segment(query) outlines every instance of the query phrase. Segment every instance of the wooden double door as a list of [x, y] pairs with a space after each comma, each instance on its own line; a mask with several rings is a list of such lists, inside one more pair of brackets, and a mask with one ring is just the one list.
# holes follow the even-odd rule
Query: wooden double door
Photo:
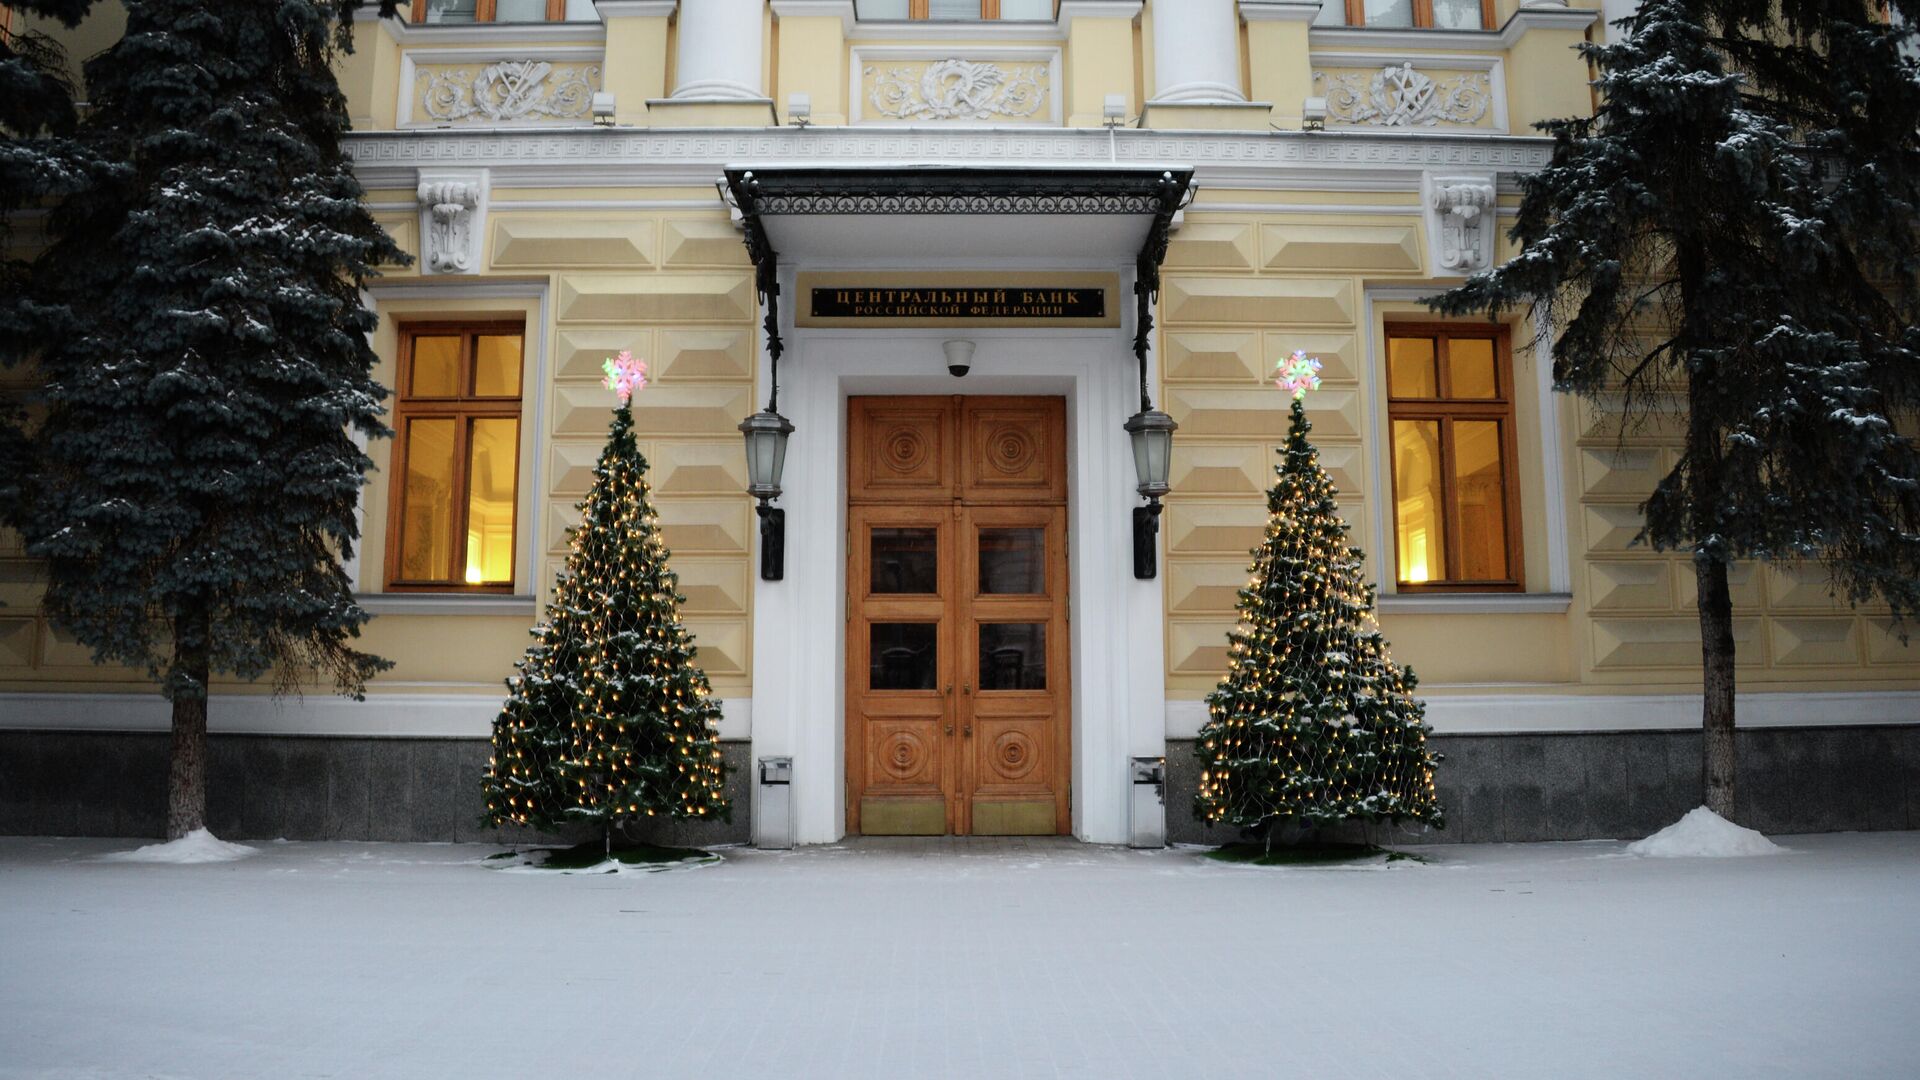
[[853, 834], [972, 835], [1066, 834], [1071, 830], [1068, 780], [1070, 747], [1064, 399], [1055, 397], [864, 397], [849, 401], [847, 828]]

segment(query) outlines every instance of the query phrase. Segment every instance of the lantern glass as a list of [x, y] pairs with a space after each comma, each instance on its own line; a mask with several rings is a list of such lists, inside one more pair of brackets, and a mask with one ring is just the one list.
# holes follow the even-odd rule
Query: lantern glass
[[744, 437], [748, 470], [748, 493], [759, 499], [767, 500], [779, 497], [788, 439], [794, 426], [778, 413], [760, 412], [749, 417], [738, 426]]
[[1177, 425], [1170, 416], [1157, 410], [1146, 410], [1130, 418], [1125, 425], [1131, 441], [1139, 493], [1147, 498], [1159, 498], [1170, 491], [1171, 444]]

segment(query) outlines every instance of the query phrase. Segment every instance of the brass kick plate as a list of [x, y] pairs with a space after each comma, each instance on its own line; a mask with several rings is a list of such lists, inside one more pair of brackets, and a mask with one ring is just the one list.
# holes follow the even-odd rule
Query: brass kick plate
[[943, 835], [947, 832], [944, 800], [911, 800], [862, 798], [860, 806], [860, 830], [862, 835]]
[[975, 801], [972, 810], [972, 833], [976, 835], [1051, 835], [1055, 833], [1055, 805], [1052, 799], [1018, 801]]

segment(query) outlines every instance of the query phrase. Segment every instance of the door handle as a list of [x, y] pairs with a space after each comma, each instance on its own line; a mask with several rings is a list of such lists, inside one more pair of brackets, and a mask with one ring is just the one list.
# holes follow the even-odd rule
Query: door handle
[[953, 693], [953, 685], [950, 683], [945, 686], [944, 693], [949, 696]]
[[950, 723], [945, 725], [945, 733], [948, 737], [954, 734], [954, 725]]
[[971, 738], [973, 731], [972, 725], [970, 724], [965, 726], [963, 734], [965, 738]]
[[971, 686], [970, 682], [963, 684], [963, 694], [971, 695]]

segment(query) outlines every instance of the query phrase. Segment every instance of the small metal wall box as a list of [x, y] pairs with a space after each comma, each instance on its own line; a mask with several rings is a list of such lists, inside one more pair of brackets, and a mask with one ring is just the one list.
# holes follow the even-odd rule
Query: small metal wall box
[[792, 757], [764, 757], [758, 760], [758, 780], [752, 826], [754, 846], [766, 849], [791, 849], [794, 845], [794, 832], [792, 811]]
[[1130, 846], [1134, 848], [1163, 848], [1167, 842], [1165, 795], [1166, 766], [1164, 757], [1132, 757], [1130, 761]]

